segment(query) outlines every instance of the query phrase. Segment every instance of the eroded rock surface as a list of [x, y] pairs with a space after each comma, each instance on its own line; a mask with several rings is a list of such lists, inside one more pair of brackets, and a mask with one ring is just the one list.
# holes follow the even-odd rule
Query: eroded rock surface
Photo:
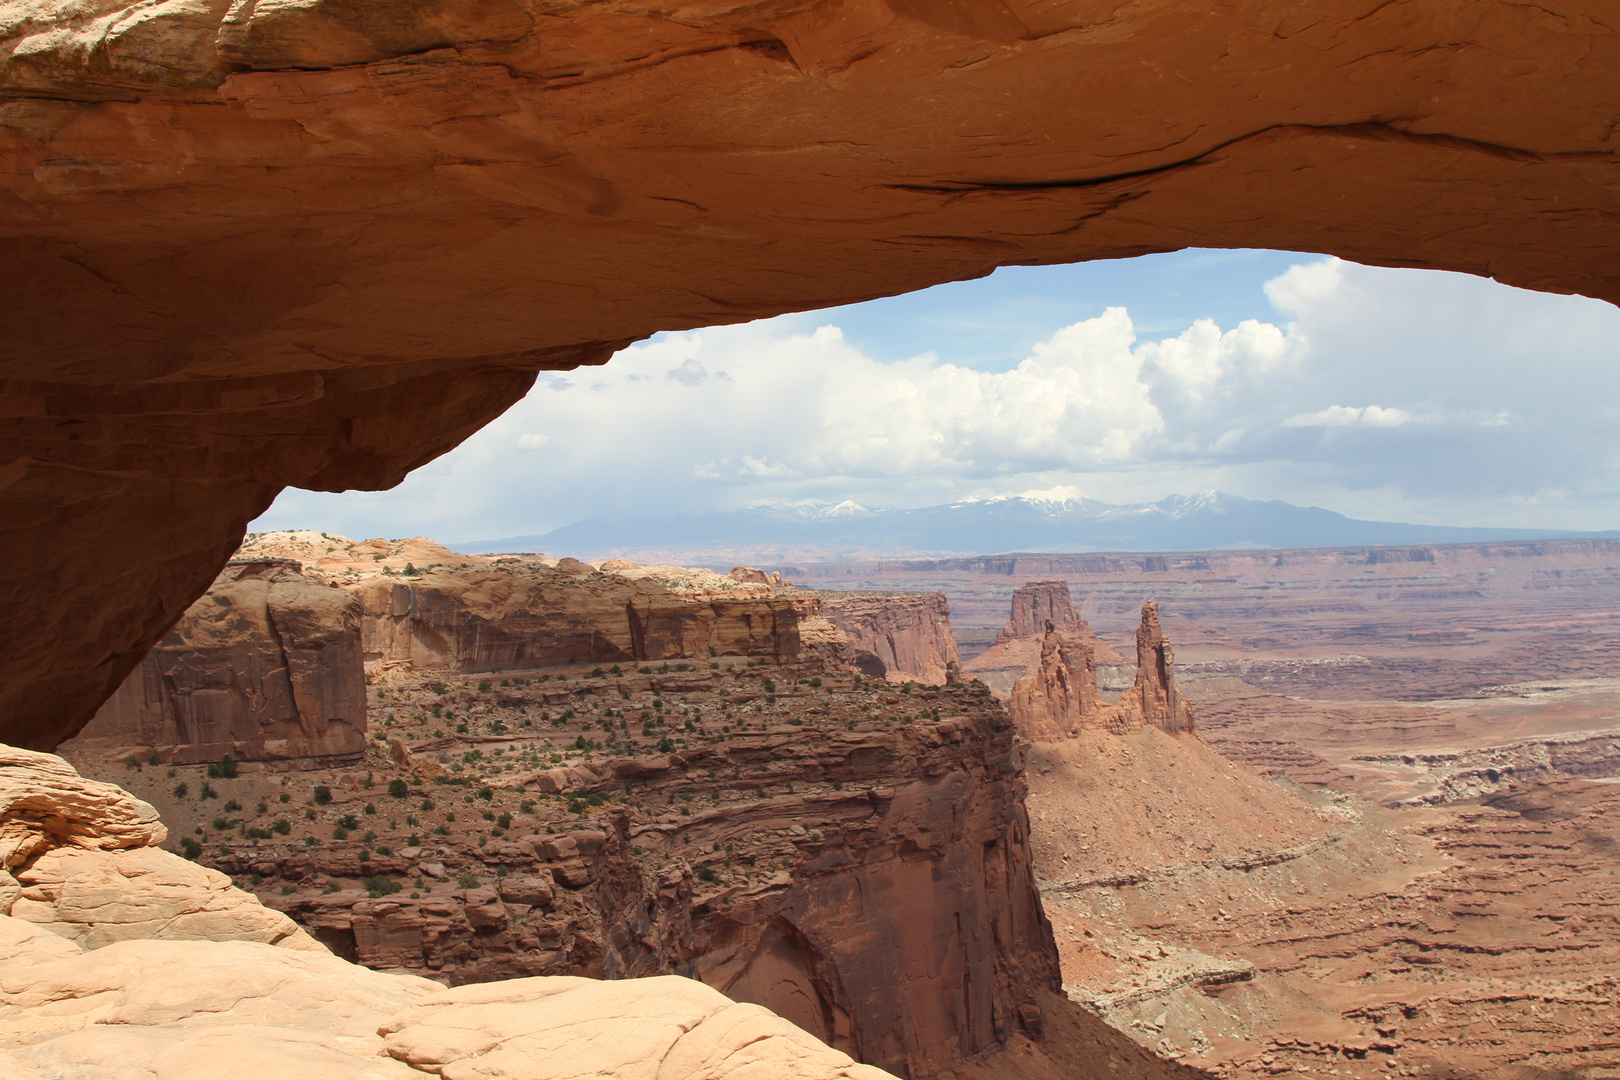
[[927, 593], [884, 597], [821, 595], [820, 613], [847, 634], [856, 653], [856, 666], [865, 674], [898, 682], [913, 681], [942, 686], [947, 680], [947, 665], [960, 661], [950, 627], [949, 605], [943, 595]]
[[82, 777], [60, 757], [0, 746], [0, 914], [47, 929], [64, 939], [94, 949], [129, 939], [202, 940], [246, 940], [316, 951], [324, 951], [283, 914], [263, 907], [253, 896], [235, 888], [225, 876], [156, 847], [169, 836], [153, 807], [114, 785]]
[[[1174, 676], [1174, 653], [1159, 624], [1157, 603], [1144, 603], [1137, 633], [1138, 664], [1133, 685], [1110, 704], [1099, 697], [1095, 655], [1088, 641], [1065, 634], [1053, 619], [1044, 619], [1044, 631], [1038, 639], [1012, 637], [978, 657], [970, 669], [1000, 649], [1008, 656], [982, 665], [989, 673], [1016, 674], [1021, 669], [1002, 666], [1016, 645], [1039, 643], [1038, 657], [1026, 674], [1016, 679], [1008, 696], [1008, 710], [1023, 737], [1034, 742], [1073, 737], [1088, 727], [1122, 734], [1150, 726], [1174, 734], [1193, 731], [1193, 708], [1182, 696]], [[1062, 606], [1051, 601], [1054, 596], [1068, 597], [1067, 584], [1043, 582], [1035, 594], [1045, 600], [1044, 609], [1065, 618]], [[1084, 634], [1090, 629], [1075, 615], [1066, 617], [1066, 624]], [[1020, 602], [1016, 596], [1009, 630], [1020, 626]]]
[[[290, 773], [246, 767], [236, 780], [212, 782], [242, 813], [221, 815], [220, 801], [173, 797], [173, 778], [125, 769], [128, 784], [159, 802], [184, 836], [201, 834], [203, 862], [229, 872], [348, 960], [462, 983], [556, 974], [622, 978], [671, 972], [695, 977], [737, 999], [764, 1005], [851, 1056], [914, 1076], [934, 1075], [971, 1055], [995, 1050], [1026, 1024], [1019, 1011], [1055, 985], [1056, 966], [1030, 867], [1018, 751], [1004, 711], [978, 684], [905, 692], [882, 681], [755, 666], [736, 657], [723, 664], [592, 674], [581, 667], [498, 679], [394, 668], [377, 673], [379, 728], [412, 747], [406, 767], [378, 748], [362, 766]], [[311, 798], [317, 784], [330, 791], [330, 803]]]
[[234, 561], [132, 673], [79, 736], [79, 742], [177, 762], [217, 761], [226, 755], [245, 760], [356, 756], [365, 749], [366, 709], [359, 602], [349, 594], [307, 578], [293, 561], [265, 559]]
[[[608, 984], [581, 978], [532, 978], [454, 989], [415, 975], [374, 972], [334, 956], [217, 873], [147, 845], [165, 836], [150, 807], [112, 785], [82, 779], [59, 758], [0, 746], [0, 835], [7, 839], [6, 860], [31, 888], [20, 900], [0, 892], [0, 985], [0, 1069], [15, 1080], [140, 1074], [163, 1078], [202, 1075], [228, 1063], [244, 1076], [332, 1080], [406, 1080], [424, 1075], [550, 1080], [587, 1076], [835, 1080], [880, 1080], [890, 1074], [856, 1062], [758, 1005], [737, 1003], [699, 982], [669, 976]], [[264, 930], [273, 923], [287, 929], [274, 946]], [[44, 845], [19, 864], [21, 852]]]
[[0, 538], [8, 627], [0, 641], [0, 735], [44, 748], [75, 732], [211, 580], [252, 520], [284, 486], [385, 488], [498, 415], [530, 387], [536, 371], [602, 362], [616, 346], [649, 333], [845, 303], [985, 273], [998, 265], [1132, 255], [1196, 244], [1332, 252], [1363, 261], [1472, 271], [1530, 287], [1620, 297], [1620, 228], [1612, 97], [1620, 41], [1603, 6], [1468, 0], [1362, 9], [1326, 2], [1281, 8], [1256, 0], [1194, 10], [1167, 0], [1111, 8], [1025, 3], [772, 3], [712, 8], [448, 4], [389, 12], [345, 2], [64, 6], [46, 0], [14, 0], [0, 15], [0, 280], [9, 299]]

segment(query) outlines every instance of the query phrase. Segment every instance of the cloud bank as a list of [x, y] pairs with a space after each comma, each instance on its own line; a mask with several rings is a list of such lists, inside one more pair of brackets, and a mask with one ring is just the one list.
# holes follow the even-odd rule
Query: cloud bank
[[893, 363], [871, 358], [810, 315], [664, 335], [622, 351], [603, 367], [544, 377], [528, 397], [458, 450], [416, 473], [392, 493], [285, 494], [258, 527], [309, 525], [365, 535], [423, 532], [451, 540], [535, 532], [599, 514], [697, 512], [767, 500], [854, 498], [871, 505], [917, 506], [960, 498], [1062, 488], [1113, 501], [1143, 501], [1176, 492], [1224, 488], [1240, 495], [1322, 505], [1358, 516], [1444, 523], [1596, 528], [1620, 526], [1620, 310], [1595, 300], [1529, 293], [1463, 275], [1365, 267], [1329, 258], [1300, 263], [1263, 285], [1278, 318], [1224, 328], [1202, 318], [1178, 334], [1145, 341], [1123, 306], [1051, 331], [1014, 367], [982, 369], [928, 353]]

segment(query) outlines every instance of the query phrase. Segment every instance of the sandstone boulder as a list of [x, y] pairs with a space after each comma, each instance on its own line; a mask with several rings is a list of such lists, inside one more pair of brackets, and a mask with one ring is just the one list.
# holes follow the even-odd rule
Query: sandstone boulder
[[113, 852], [58, 848], [41, 855], [15, 873], [23, 891], [9, 909], [13, 918], [41, 926], [88, 949], [98, 949], [119, 941], [140, 939], [171, 940], [252, 941], [311, 951], [325, 951], [284, 914], [262, 906], [256, 898], [234, 887], [225, 875], [153, 846]]
[[97, 949], [130, 939], [251, 940], [304, 951], [325, 951], [283, 914], [263, 907], [256, 898], [233, 887], [225, 876], [155, 847], [168, 836], [154, 809], [113, 785], [81, 778], [70, 765], [54, 756], [0, 746], [0, 914], [41, 927], [86, 948]]

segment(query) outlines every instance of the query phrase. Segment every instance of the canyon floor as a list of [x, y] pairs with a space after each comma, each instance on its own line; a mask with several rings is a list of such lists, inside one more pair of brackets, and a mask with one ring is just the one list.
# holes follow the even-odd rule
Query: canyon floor
[[[1029, 764], [1032, 839], [1044, 903], [1059, 941], [1066, 991], [1157, 1052], [1227, 1076], [1620, 1076], [1620, 692], [1615, 577], [1606, 562], [1553, 546], [1549, 554], [1500, 558], [1436, 548], [1432, 560], [1370, 565], [1364, 554], [1294, 573], [1273, 564], [1251, 581], [1230, 573], [1096, 575], [1070, 585], [1104, 640], [1125, 651], [1124, 626], [1107, 612], [1151, 595], [1159, 597], [1183, 692], [1195, 704], [1201, 743], [1147, 731], [1124, 738], [1097, 733], [1033, 748]], [[988, 635], [966, 630], [964, 653]]]

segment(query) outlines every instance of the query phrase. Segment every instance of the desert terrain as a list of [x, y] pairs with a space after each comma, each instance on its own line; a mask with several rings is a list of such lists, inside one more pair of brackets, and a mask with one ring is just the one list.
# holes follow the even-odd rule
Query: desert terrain
[[[1614, 675], [1615, 553], [1583, 543], [1162, 558], [1156, 564], [1069, 576], [1076, 607], [1095, 619], [1104, 647], [1128, 652], [1116, 609], [1156, 596], [1182, 690], [1196, 711], [1198, 741], [1149, 730], [1122, 737], [1094, 731], [1032, 747], [1029, 769], [1033, 859], [1061, 953], [1066, 991], [1159, 1052], [1225, 1075], [1614, 1075], [1620, 1068], [1620, 825], [1620, 700]], [[957, 631], [966, 667], [1004, 680], [990, 628]], [[988, 581], [960, 576], [952, 611], [990, 607]]]
[[[1162, 1076], [1184, 1068], [1231, 1076], [1610, 1076], [1620, 1069], [1620, 835], [1620, 730], [1603, 633], [1610, 620], [1606, 548], [1314, 552], [1162, 557], [1143, 582], [1140, 564], [1038, 580], [887, 568], [858, 593], [762, 570], [710, 571], [541, 557], [461, 557], [425, 540], [359, 543], [323, 533], [253, 537], [231, 568], [64, 754], [87, 775], [115, 781], [160, 810], [173, 850], [219, 871], [344, 959], [458, 985], [541, 975], [687, 975], [772, 1010], [834, 1047], [904, 1076]], [[231, 671], [290, 671], [284, 711], [315, 701], [326, 722], [273, 720]], [[904, 585], [952, 584], [958, 595], [908, 595]], [[262, 617], [271, 639], [240, 629]], [[259, 760], [221, 761], [224, 746]]]

